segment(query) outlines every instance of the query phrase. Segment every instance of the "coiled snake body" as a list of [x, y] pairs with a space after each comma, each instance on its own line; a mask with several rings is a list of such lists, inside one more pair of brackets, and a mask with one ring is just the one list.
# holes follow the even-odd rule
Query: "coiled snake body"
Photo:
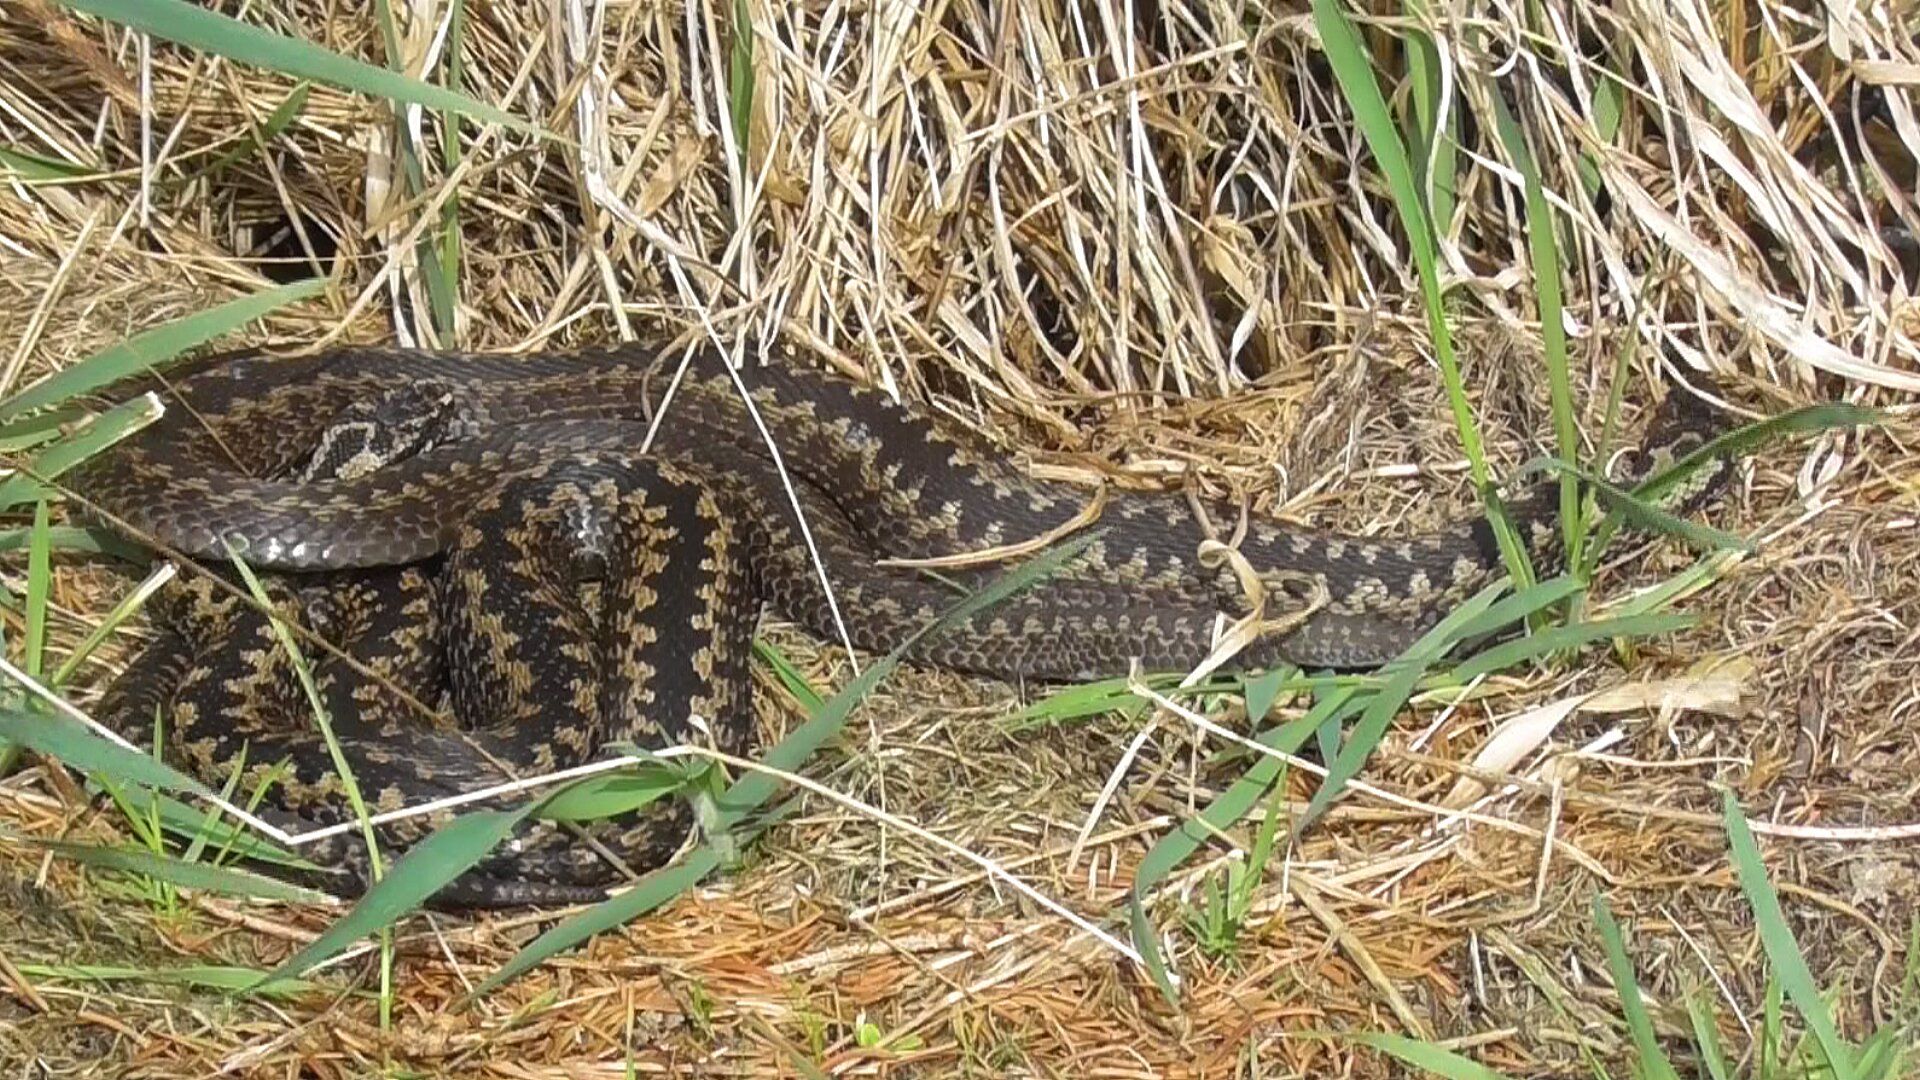
[[[351, 770], [376, 811], [592, 760], [611, 739], [652, 746], [700, 739], [736, 755], [751, 741], [749, 642], [763, 602], [830, 641], [840, 634], [815, 553], [854, 646], [889, 651], [1004, 566], [960, 566], [931, 573], [879, 561], [944, 559], [1068, 533], [1087, 520], [1092, 489], [1026, 477], [983, 446], [850, 381], [781, 362], [731, 371], [716, 353], [623, 348], [522, 358], [351, 348], [294, 358], [226, 357], [180, 382], [166, 415], [74, 473], [73, 490], [110, 525], [182, 554], [225, 564], [230, 544], [266, 577], [278, 609], [364, 667], [313, 653], [315, 682]], [[1503, 571], [1491, 527], [1479, 520], [1409, 540], [1360, 539], [1254, 518], [1234, 546], [1244, 561], [1199, 559], [1207, 519], [1231, 533], [1240, 513], [1173, 494], [1110, 492], [1096, 508], [1101, 535], [1059, 573], [908, 654], [921, 664], [1010, 678], [1072, 680], [1194, 666], [1212, 652], [1221, 618], [1244, 613], [1254, 590], [1291, 618], [1238, 654], [1243, 665], [1370, 666], [1393, 659], [1460, 601]], [[231, 591], [192, 575], [160, 603], [161, 635], [110, 689], [100, 715], [133, 738], [149, 737], [156, 714], [170, 759], [219, 786], [244, 755], [249, 786], [285, 761], [267, 805], [305, 828], [346, 814], [332, 758], [268, 619]], [[499, 904], [586, 899], [617, 880], [598, 853], [537, 823], [438, 898], [453, 904]], [[641, 870], [668, 857], [684, 837], [685, 810], [663, 803], [586, 827], [591, 837]], [[1672, 393], [1646, 445], [1685, 450], [1703, 440], [1711, 421]], [[1556, 502], [1546, 489], [1509, 503], [1522, 536], [1550, 546]], [[311, 853], [363, 883], [363, 852], [345, 837]], [[382, 842], [404, 846], [437, 820], [408, 819], [383, 832]], [[432, 724], [396, 688], [458, 721]]]

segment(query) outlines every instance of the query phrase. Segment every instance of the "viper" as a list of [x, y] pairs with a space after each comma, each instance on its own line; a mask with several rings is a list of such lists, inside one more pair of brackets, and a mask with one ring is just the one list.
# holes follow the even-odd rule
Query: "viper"
[[[175, 382], [164, 414], [70, 476], [82, 515], [177, 557], [262, 570], [274, 615], [329, 645], [307, 661], [336, 748], [376, 812], [591, 761], [617, 741], [651, 748], [697, 741], [734, 755], [750, 751], [754, 726], [749, 649], [765, 606], [817, 634], [875, 652], [892, 650], [1019, 556], [1086, 529], [1098, 534], [1057, 572], [944, 634], [918, 639], [906, 658], [924, 665], [1009, 679], [1072, 681], [1201, 664], [1235, 620], [1257, 631], [1234, 660], [1243, 666], [1370, 667], [1393, 660], [1454, 607], [1505, 571], [1491, 522], [1472, 518], [1427, 535], [1381, 539], [1304, 528], [1183, 493], [1110, 490], [1029, 476], [979, 437], [865, 386], [784, 355], [736, 365], [715, 349], [626, 346], [515, 357], [352, 347], [281, 358], [251, 352], [218, 357]], [[270, 617], [227, 575], [190, 575], [157, 602], [158, 635], [111, 686], [98, 712], [107, 724], [216, 786], [240, 770], [244, 788], [265, 787], [267, 814], [307, 829], [347, 816], [334, 751], [313, 722], [312, 700]], [[568, 831], [537, 821], [438, 896], [443, 903], [487, 906], [592, 899], [620, 880], [605, 854], [642, 870], [666, 860], [685, 839], [688, 811], [674, 800]], [[1701, 446], [1715, 431], [1714, 415], [1685, 393], [1668, 393], [1641, 442], [1638, 472]], [[1559, 533], [1557, 480], [1509, 496], [1508, 516], [1536, 560], [1551, 556]], [[302, 853], [339, 872], [342, 892], [365, 886], [368, 867], [357, 838], [342, 835]], [[1673, 509], [1696, 506], [1719, 480], [1714, 469], [1668, 496]], [[405, 848], [443, 816], [387, 826], [382, 847]]]

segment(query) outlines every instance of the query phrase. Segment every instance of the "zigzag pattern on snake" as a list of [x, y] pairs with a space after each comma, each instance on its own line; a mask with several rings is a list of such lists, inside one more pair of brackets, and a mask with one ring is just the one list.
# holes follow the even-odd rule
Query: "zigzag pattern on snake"
[[[179, 383], [166, 415], [75, 473], [71, 486], [108, 524], [187, 556], [224, 564], [229, 541], [267, 575], [279, 611], [380, 676], [371, 680], [336, 657], [316, 655], [316, 682], [353, 773], [376, 811], [590, 760], [612, 739], [651, 747], [697, 739], [738, 755], [751, 741], [750, 639], [762, 603], [831, 641], [838, 638], [833, 608], [808, 549], [816, 550], [854, 646], [889, 651], [1004, 566], [943, 569], [937, 576], [876, 561], [937, 559], [1067, 533], [1083, 520], [1093, 490], [1026, 477], [981, 443], [852, 382], [785, 361], [731, 371], [717, 352], [623, 348], [515, 357], [350, 348], [291, 358], [223, 356]], [[922, 664], [1006, 678], [1074, 680], [1194, 666], [1211, 653], [1221, 619], [1248, 611], [1249, 586], [1227, 565], [1197, 558], [1208, 529], [1185, 494], [1107, 493], [1094, 542], [1055, 576], [908, 654]], [[332, 759], [267, 619], [231, 592], [191, 575], [158, 606], [161, 635], [110, 690], [101, 717], [138, 740], [160, 715], [169, 758], [218, 787], [244, 753], [251, 783], [284, 760], [268, 811], [304, 828], [345, 815]], [[1422, 537], [1382, 540], [1332, 534], [1254, 517], [1235, 546], [1285, 627], [1254, 642], [1236, 660], [1247, 666], [1367, 667], [1393, 659], [1460, 601], [1503, 572], [1491, 526], [1477, 519]], [[618, 878], [600, 854], [547, 824], [535, 824], [437, 899], [486, 906], [600, 897]], [[592, 840], [641, 870], [665, 860], [685, 836], [686, 810], [661, 802], [642, 812], [585, 826]], [[1684, 453], [1710, 435], [1714, 421], [1684, 394], [1670, 394], [1646, 438], [1648, 452]], [[1554, 544], [1557, 487], [1544, 486], [1508, 504], [1537, 557]], [[343, 892], [365, 885], [364, 851], [344, 838], [310, 854], [344, 870]], [[383, 831], [382, 843], [403, 847], [439, 821], [416, 818]], [[1205, 505], [1205, 520], [1231, 532], [1239, 508]], [[397, 690], [456, 719], [432, 724]], [[1675, 499], [1691, 505], [1711, 488], [1698, 482]]]

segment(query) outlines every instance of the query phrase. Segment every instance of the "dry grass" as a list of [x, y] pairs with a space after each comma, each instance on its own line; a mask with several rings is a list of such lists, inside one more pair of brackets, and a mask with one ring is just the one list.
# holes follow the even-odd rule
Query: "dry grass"
[[[639, 1075], [1382, 1076], [1383, 1061], [1307, 1031], [1381, 1029], [1453, 1041], [1513, 1075], [1569, 1075], [1586, 1049], [1615, 1064], [1629, 1053], [1587, 908], [1605, 890], [1655, 1004], [1716, 979], [1749, 1018], [1762, 1000], [1756, 940], [1717, 826], [1718, 789], [1730, 785], [1754, 819], [1808, 959], [1853, 1034], [1895, 1016], [1919, 899], [1920, 507], [1913, 418], [1903, 413], [1884, 431], [1771, 450], [1753, 462], [1718, 522], [1769, 542], [1691, 606], [1700, 628], [1637, 650], [1500, 675], [1454, 710], [1428, 703], [1404, 716], [1363, 778], [1396, 801], [1356, 790], [1269, 877], [1233, 958], [1205, 957], [1182, 921], [1189, 890], [1227, 856], [1225, 844], [1192, 861], [1153, 912], [1186, 985], [1175, 1012], [1128, 962], [949, 855], [822, 798], [707, 888], [458, 1012], [443, 1009], [535, 932], [534, 917], [405, 923], [391, 1030], [381, 1031], [367, 953], [338, 966], [362, 993], [271, 1001], [31, 975], [36, 964], [273, 964], [312, 935], [328, 913], [198, 898], [172, 915], [26, 845], [0, 842], [0, 885], [22, 931], [0, 941], [0, 1061], [48, 1075], [428, 1075], [550, 1077]], [[464, 77], [472, 93], [577, 139], [578, 149], [471, 126], [458, 167], [459, 347], [535, 348], [709, 326], [725, 339], [771, 331], [1031, 452], [1038, 466], [1199, 483], [1320, 523], [1394, 533], [1473, 507], [1400, 230], [1300, 8], [1247, 4], [745, 4], [755, 28], [753, 122], [743, 155], [727, 131], [730, 6], [495, 3], [468, 9]], [[1563, 252], [1583, 429], [1598, 432], [1613, 358], [1631, 324], [1641, 336], [1626, 397], [1635, 412], [1706, 364], [1749, 416], [1835, 395], [1897, 405], [1919, 384], [1912, 288], [1878, 230], [1914, 219], [1913, 30], [1871, 7], [1537, 4], [1547, 22], [1523, 35], [1508, 4], [1445, 17], [1454, 91], [1489, 118], [1485, 74], [1500, 63], [1570, 227]], [[321, 86], [265, 151], [249, 143], [293, 81], [156, 42], [144, 67], [138, 40], [43, 0], [0, 6], [0, 146], [85, 166], [85, 180], [0, 187], [0, 388], [11, 389], [138, 330], [320, 265], [334, 289], [253, 328], [254, 342], [436, 340], [412, 239], [437, 236], [450, 171], [438, 164], [439, 119], [423, 121], [430, 182], [413, 198], [392, 157], [388, 107]], [[1091, 918], [1113, 914], [1146, 847], [1224, 782], [1199, 764], [1218, 747], [1170, 712], [1008, 733], [1016, 689], [906, 672], [873, 697], [815, 778], [998, 861]], [[1531, 457], [1550, 428], [1519, 197], [1488, 158], [1464, 158], [1457, 213], [1441, 227], [1468, 384], [1501, 468]], [[1464, 824], [1436, 809], [1496, 723], [1578, 691], [1739, 671], [1737, 708], [1575, 714]], [[1584, 63], [1574, 93], [1541, 74], [1596, 33], [1630, 69], [1628, 119], [1599, 160], [1610, 208], [1582, 198], [1576, 155], [1603, 145], [1583, 119], [1598, 69]], [[110, 836], [60, 772], [34, 761], [0, 785], [6, 828], [40, 836]], [[249, 19], [380, 64], [378, 22], [356, 4], [252, 4]], [[98, 567], [58, 574], [50, 652], [70, 650], [125, 586]], [[399, 11], [404, 65], [418, 71], [446, 9], [428, 0]], [[820, 686], [846, 680], [845, 656], [777, 628], [772, 633]], [[1664, 544], [1606, 577], [1611, 592], [1685, 566], [1685, 554]], [[1894, 83], [1889, 121], [1840, 139], [1866, 82]], [[1087, 820], [1110, 771], [1145, 727], [1143, 750], [1097, 821]], [[863, 1019], [895, 1041], [892, 1054], [856, 1045]], [[1405, 26], [1382, 23], [1368, 41], [1389, 58]], [[769, 726], [794, 719], [768, 694]]]

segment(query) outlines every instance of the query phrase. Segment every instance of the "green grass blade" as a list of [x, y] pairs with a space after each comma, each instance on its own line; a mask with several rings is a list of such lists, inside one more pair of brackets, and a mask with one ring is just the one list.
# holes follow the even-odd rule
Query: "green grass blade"
[[1426, 672], [1426, 665], [1418, 663], [1403, 664], [1389, 679], [1388, 683], [1369, 700], [1344, 745], [1328, 764], [1327, 773], [1292, 826], [1291, 838], [1295, 843], [1344, 790], [1346, 783], [1359, 773], [1394, 718], [1412, 695], [1415, 685]]
[[18, 840], [38, 846], [84, 865], [157, 879], [182, 888], [262, 899], [311, 904], [326, 903], [331, 899], [324, 894], [253, 873], [203, 863], [189, 862], [137, 849], [102, 847], [55, 840], [14, 836]]
[[748, 150], [755, 95], [754, 49], [755, 45], [750, 8], [745, 0], [734, 0], [732, 6], [730, 64], [729, 69], [729, 115], [742, 171], [748, 171], [750, 159]]
[[6, 178], [30, 183], [36, 181], [58, 181], [74, 179], [91, 175], [95, 170], [57, 159], [0, 146], [0, 169], [12, 175]]
[[757, 637], [754, 643], [755, 653], [771, 668], [776, 678], [800, 703], [806, 712], [812, 713], [824, 705], [825, 700], [820, 693], [782, 652]]
[[[234, 856], [298, 870], [316, 870], [320, 868], [244, 825], [222, 816], [210, 819], [207, 810], [197, 809], [169, 796], [157, 794], [139, 786], [123, 786], [117, 790], [115, 797], [131, 815], [148, 815], [169, 833], [189, 842], [227, 852]], [[96, 781], [88, 786], [97, 791], [101, 786]]]
[[359, 822], [372, 874], [377, 880], [384, 870], [375, 832], [369, 820], [370, 815], [358, 783], [334, 730], [331, 718], [320, 695], [310, 664], [285, 621], [277, 614], [271, 600], [253, 569], [240, 555], [230, 542], [222, 541], [228, 553], [230, 563], [237, 571], [257, 608], [268, 615], [269, 626], [280, 648], [289, 658], [308, 703], [315, 726], [323, 738], [343, 794]]
[[1529, 462], [1518, 473], [1522, 476], [1541, 471], [1560, 473], [1563, 482], [1584, 483], [1592, 488], [1598, 499], [1614, 516], [1616, 521], [1631, 524], [1640, 531], [1678, 537], [1698, 549], [1754, 551], [1755, 547], [1745, 539], [1712, 527], [1701, 525], [1664, 510], [1642, 495], [1619, 487], [1596, 474], [1556, 458], [1540, 458]]
[[[1136, 867], [1128, 901], [1132, 943], [1155, 978], [1156, 983], [1172, 1002], [1178, 999], [1160, 952], [1158, 937], [1144, 910], [1144, 896], [1205, 843], [1244, 818], [1284, 772], [1285, 761], [1263, 754], [1239, 778], [1209, 804], [1197, 819], [1183, 822], [1180, 827], [1160, 837]], [[1282, 753], [1293, 754], [1325, 724], [1357, 711], [1365, 701], [1355, 686], [1335, 686], [1301, 717], [1256, 736], [1258, 742]]]
[[[216, 991], [238, 991], [255, 984], [263, 972], [252, 968], [218, 965], [190, 965], [178, 967], [142, 968], [127, 966], [90, 965], [48, 965], [21, 963], [16, 965], [23, 975], [50, 980], [108, 984], [126, 982], [181, 986]], [[258, 992], [272, 997], [295, 998], [317, 993], [338, 994], [338, 988], [307, 980], [285, 980], [262, 987]]]
[[[831, 699], [826, 707], [767, 753], [763, 764], [779, 771], [796, 772], [822, 744], [836, 735], [854, 706], [897, 666], [920, 641], [945, 632], [1054, 573], [1101, 534], [1089, 533], [1046, 551], [988, 584], [868, 667], [862, 674]], [[741, 778], [720, 799], [725, 825], [734, 823], [770, 798], [781, 783], [771, 775], [756, 772]]]
[[58, 688], [64, 685], [94, 651], [157, 592], [175, 578], [174, 568], [164, 564], [153, 571], [137, 586], [119, 599], [97, 626], [79, 644], [48, 680], [50, 687]]
[[1784, 995], [1779, 979], [1774, 975], [1769, 975], [1763, 1001], [1763, 1009], [1758, 1054], [1760, 1065], [1755, 1076], [1772, 1079], [1786, 1059], [1781, 1055], [1785, 1034], [1783, 1009]]
[[1177, 1007], [1179, 1003], [1178, 991], [1159, 948], [1158, 935], [1146, 912], [1141, 890], [1136, 886], [1128, 895], [1127, 905], [1131, 938], [1141, 957], [1150, 979], [1161, 992], [1168, 1003]]
[[1448, 1080], [1505, 1080], [1505, 1075], [1456, 1053], [1423, 1041], [1391, 1033], [1361, 1033], [1349, 1037], [1355, 1042], [1387, 1054], [1409, 1065]]
[[26, 600], [25, 669], [28, 675], [38, 679], [43, 675], [51, 577], [50, 558], [51, 554], [49, 505], [44, 499], [36, 502], [29, 549], [27, 593]]
[[1902, 1068], [1908, 1052], [1901, 1032], [1893, 1027], [1885, 1027], [1876, 1031], [1862, 1047], [1856, 1063], [1856, 1072], [1859, 1080], [1883, 1080], [1890, 1077], [1912, 1075]]
[[29, 411], [65, 402], [75, 396], [145, 372], [204, 343], [238, 329], [285, 306], [322, 293], [328, 284], [327, 279], [311, 279], [247, 295], [144, 331], [66, 367], [0, 402], [0, 420], [11, 420]]
[[[51, 526], [47, 532], [48, 543], [53, 550], [88, 554], [110, 554], [136, 560], [142, 550], [132, 543], [117, 539], [114, 535], [85, 527], [63, 526]], [[31, 545], [33, 534], [31, 529], [0, 529], [0, 554], [11, 553]]]
[[251, 151], [266, 152], [273, 140], [295, 121], [304, 111], [310, 96], [311, 84], [303, 80], [294, 86], [286, 98], [264, 121], [252, 128], [247, 139], [230, 148], [213, 161], [196, 172], [196, 176], [215, 175]]
[[1692, 566], [1639, 593], [1625, 597], [1608, 605], [1605, 610], [1613, 617], [1625, 617], [1660, 610], [1686, 596], [1691, 595], [1709, 586], [1734, 563], [1738, 556], [1725, 552], [1716, 552], [1703, 557]]
[[[521, 950], [479, 984], [463, 1000], [469, 1002], [514, 979], [553, 956], [573, 948], [602, 933], [615, 929], [681, 896], [725, 863], [719, 848], [709, 844], [697, 848], [684, 861], [646, 874], [627, 891], [558, 923]], [[761, 826], [768, 827], [784, 818], [789, 811], [779, 808], [764, 819]]]
[[1792, 1000], [1821, 1047], [1835, 1080], [1855, 1080], [1855, 1064], [1837, 1030], [1828, 1006], [1818, 989], [1768, 878], [1758, 847], [1731, 790], [1723, 794], [1723, 817], [1729, 837], [1732, 859], [1743, 890], [1754, 913], [1757, 930], [1771, 966], [1787, 996]]
[[1627, 955], [1622, 934], [1603, 895], [1596, 894], [1591, 908], [1607, 955], [1608, 964], [1637, 1053], [1641, 1076], [1654, 1080], [1680, 1080], [1673, 1067], [1659, 1047], [1652, 1023], [1638, 989], [1631, 962]]
[[674, 792], [681, 786], [680, 778], [666, 769], [642, 767], [634, 772], [620, 772], [590, 777], [566, 786], [542, 801], [536, 816], [551, 821], [587, 821], [600, 820], [636, 810]]
[[80, 771], [125, 784], [135, 784], [157, 789], [211, 795], [210, 788], [148, 756], [105, 739], [67, 716], [47, 712], [0, 709], [0, 737], [60, 761]]
[[[1610, 70], [1598, 67], [1593, 96], [1592, 127], [1601, 142], [1611, 144], [1618, 132], [1623, 114], [1623, 98], [1622, 81]], [[1576, 166], [1581, 184], [1590, 200], [1598, 194], [1602, 184], [1602, 179], [1592, 151], [1582, 151]]]
[[[1507, 584], [1502, 579], [1487, 586], [1450, 613], [1383, 670], [1388, 679], [1368, 701], [1353, 731], [1328, 765], [1327, 775], [1292, 828], [1291, 838], [1294, 842], [1325, 811], [1364, 765], [1390, 723], [1424, 679], [1430, 666], [1462, 639], [1462, 630], [1486, 623], [1489, 613], [1499, 606]], [[1537, 585], [1526, 592], [1530, 601], [1553, 591], [1536, 591]], [[1457, 682], [1471, 681], [1472, 676], [1455, 675]]]
[[[1572, 394], [1563, 306], [1560, 259], [1555, 236], [1555, 225], [1535, 160], [1520, 128], [1495, 85], [1488, 94], [1493, 106], [1498, 133], [1522, 179], [1527, 221], [1527, 236], [1542, 334], [1543, 357], [1548, 371], [1551, 403], [1559, 455], [1564, 461], [1578, 461], [1579, 443]], [[1581, 552], [1586, 533], [1580, 510], [1581, 492], [1576, 476], [1562, 475], [1560, 489], [1560, 511], [1566, 566], [1570, 569], [1581, 566]]]
[[1281, 667], [1246, 680], [1244, 692], [1244, 701], [1248, 724], [1257, 726], [1265, 721], [1285, 684], [1293, 677], [1299, 675], [1298, 668]]
[[297, 976], [408, 915], [497, 847], [538, 804], [531, 803], [514, 809], [478, 811], [459, 816], [410, 847], [379, 880], [372, 885], [348, 913], [276, 969], [265, 981]]
[[1722, 1047], [1710, 1000], [1704, 995], [1690, 992], [1685, 999], [1690, 1022], [1703, 1066], [1712, 1080], [1731, 1080], [1731, 1068]]
[[[1128, 676], [1062, 687], [1029, 704], [1005, 722], [1005, 730], [1015, 732], [1110, 713], [1136, 717], [1148, 707], [1149, 702], [1133, 691], [1134, 681]], [[1192, 698], [1217, 696], [1241, 691], [1247, 682], [1239, 677], [1221, 676], [1181, 690], [1181, 695]], [[1176, 673], [1141, 674], [1138, 682], [1158, 692], [1178, 689], [1186, 676]], [[1274, 674], [1284, 678], [1289, 672], [1282, 670]]]
[[1336, 0], [1313, 0], [1312, 9], [1328, 62], [1385, 179], [1402, 222], [1421, 286], [1437, 363], [1441, 368], [1453, 417], [1469, 464], [1474, 485], [1488, 507], [1498, 542], [1516, 582], [1531, 584], [1531, 571], [1517, 536], [1500, 510], [1490, 482], [1484, 451], [1453, 349], [1438, 272], [1435, 236], [1403, 143], [1399, 137], [1358, 32]]
[[[461, 198], [457, 189], [448, 194], [441, 207], [439, 227], [440, 243], [435, 257], [449, 306], [440, 329], [443, 340], [453, 342], [457, 334], [457, 300], [459, 293], [459, 274], [462, 263]], [[447, 86], [455, 92], [464, 92], [465, 79], [464, 56], [467, 19], [466, 0], [452, 0], [447, 13], [448, 23], [445, 54]], [[442, 136], [440, 149], [442, 176], [451, 176], [461, 161], [460, 127], [457, 115], [447, 114], [441, 117]]]
[[[1458, 117], [1453, 110], [1441, 116], [1442, 64], [1434, 37], [1423, 29], [1409, 30], [1406, 41], [1407, 74], [1412, 87], [1413, 125], [1420, 154], [1420, 173], [1424, 181], [1423, 193], [1436, 231], [1444, 232], [1454, 217]], [[1409, 15], [1422, 27], [1431, 10], [1424, 0], [1411, 0], [1407, 5]]]
[[[1138, 895], [1153, 889], [1210, 838], [1219, 835], [1246, 816], [1272, 786], [1285, 764], [1281, 759], [1263, 754], [1198, 816], [1159, 838], [1135, 868], [1133, 890]], [[1354, 688], [1335, 688], [1300, 717], [1258, 735], [1256, 741], [1283, 754], [1296, 753], [1328, 720], [1338, 720], [1359, 711], [1365, 700]]]
[[0, 511], [11, 509], [25, 502], [51, 495], [46, 485], [64, 473], [158, 416], [155, 399], [142, 394], [104, 412], [83, 428], [49, 445], [33, 458], [26, 468], [0, 482]]
[[73, 407], [66, 407], [35, 413], [12, 421], [0, 426], [0, 453], [13, 454], [28, 450], [60, 437], [67, 426], [84, 420], [89, 411]]
[[1886, 415], [1878, 410], [1837, 401], [1798, 408], [1776, 417], [1740, 427], [1719, 436], [1677, 461], [1668, 469], [1636, 486], [1632, 494], [1643, 500], [1653, 499], [1671, 490], [1698, 468], [1715, 459], [1731, 459], [1789, 435], [1879, 425]]
[[379, 97], [472, 116], [522, 133], [545, 135], [539, 128], [496, 107], [455, 92], [332, 52], [313, 44], [247, 24], [183, 0], [57, 0], [63, 5], [185, 46], [279, 72]]
[[1676, 613], [1653, 613], [1644, 615], [1557, 626], [1502, 643], [1473, 656], [1459, 665], [1454, 672], [1456, 680], [1467, 682], [1486, 674], [1505, 669], [1547, 653], [1574, 649], [1597, 640], [1646, 637], [1674, 632], [1691, 627], [1697, 620], [1688, 615]]
[[1564, 575], [1542, 581], [1514, 593], [1487, 607], [1485, 611], [1459, 624], [1452, 636], [1455, 641], [1468, 641], [1507, 629], [1582, 591], [1586, 586], [1577, 579]]

